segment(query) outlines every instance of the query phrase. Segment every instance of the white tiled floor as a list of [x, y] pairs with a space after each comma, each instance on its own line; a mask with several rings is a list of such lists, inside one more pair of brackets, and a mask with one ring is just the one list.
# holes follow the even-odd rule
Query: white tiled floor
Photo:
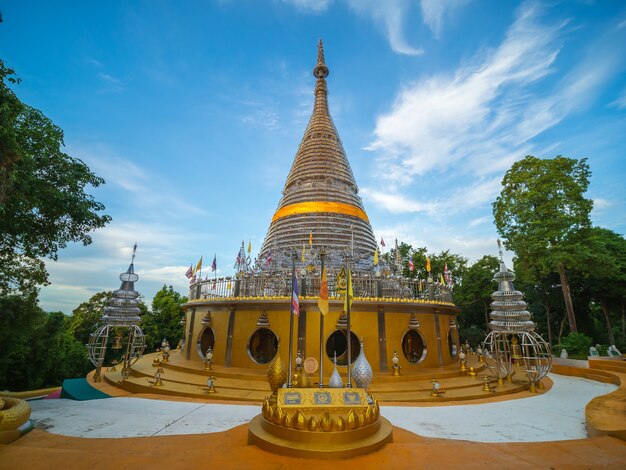
[[[555, 384], [548, 393], [533, 397], [488, 404], [427, 407], [411, 406], [382, 406], [381, 413], [395, 425], [423, 436], [486, 442], [527, 442], [577, 439], [586, 437], [584, 411], [585, 406], [592, 398], [615, 390], [616, 386], [578, 378], [550, 375]], [[98, 438], [117, 438], [143, 436], [208, 433], [223, 431], [247, 422], [261, 411], [259, 406], [227, 405], [165, 401], [123, 397], [79, 402], [70, 400], [39, 400], [30, 402], [33, 410], [31, 418], [37, 427], [46, 428], [48, 432], [70, 436]]]

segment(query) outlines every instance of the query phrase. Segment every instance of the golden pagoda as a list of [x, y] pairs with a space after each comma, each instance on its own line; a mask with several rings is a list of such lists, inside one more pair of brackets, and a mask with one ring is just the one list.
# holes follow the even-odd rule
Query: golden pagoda
[[[200, 280], [191, 285], [184, 322], [185, 328], [182, 353], [186, 360], [203, 362], [207, 351], [211, 350], [213, 365], [234, 368], [266, 369], [276, 354], [280, 339], [282, 355], [289, 356], [288, 345], [292, 266], [294, 262], [300, 288], [300, 311], [292, 355], [300, 354], [325, 372], [325, 384], [334, 366], [332, 361], [335, 354], [340, 374], [347, 370], [347, 343], [351, 344], [351, 362], [355, 362], [361, 351], [361, 338], [375, 374], [391, 372], [393, 352], [399, 351], [396, 365], [406, 373], [426, 368], [438, 368], [455, 363], [459, 342], [456, 318], [459, 310], [453, 304], [449, 287], [430, 279], [426, 282], [391, 274], [389, 269], [381, 265], [375, 266], [373, 260], [377, 245], [350, 166], [328, 108], [327, 78], [330, 71], [325, 62], [323, 46], [320, 39], [314, 73], [316, 80], [313, 111], [286, 181], [282, 195], [256, 263], [240, 262], [237, 276]], [[320, 313], [317, 306], [322, 262], [327, 269], [330, 306], [320, 338]], [[350, 341], [347, 340], [347, 320], [343, 312], [346, 266], [352, 271], [353, 298]], [[242, 246], [240, 259], [246, 256]]]

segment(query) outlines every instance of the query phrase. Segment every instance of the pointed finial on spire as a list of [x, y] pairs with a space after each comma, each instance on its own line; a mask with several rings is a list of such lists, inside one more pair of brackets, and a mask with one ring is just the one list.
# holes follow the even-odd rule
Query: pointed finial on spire
[[503, 257], [502, 244], [500, 239], [497, 239], [498, 248], [499, 250], [500, 261], [502, 264], [503, 260]]
[[136, 255], [137, 243], [135, 243], [133, 247], [133, 250], [131, 260], [131, 264], [134, 263], [135, 255]]
[[325, 64], [323, 45], [322, 39], [320, 37], [318, 45], [318, 55], [317, 64], [313, 72], [314, 76], [319, 79], [322, 79], [328, 76], [329, 72], [328, 68]]

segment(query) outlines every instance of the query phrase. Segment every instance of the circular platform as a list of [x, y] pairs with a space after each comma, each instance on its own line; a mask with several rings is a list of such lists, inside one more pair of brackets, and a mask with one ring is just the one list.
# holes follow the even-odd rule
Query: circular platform
[[260, 415], [256, 415], [249, 424], [248, 439], [248, 445], [255, 445], [264, 450], [275, 453], [297, 457], [323, 459], [334, 459], [347, 458], [365, 454], [375, 451], [392, 442], [392, 425], [388, 420], [382, 417], [370, 425], [354, 430], [334, 432], [312, 432], [304, 430], [287, 429], [269, 422]]

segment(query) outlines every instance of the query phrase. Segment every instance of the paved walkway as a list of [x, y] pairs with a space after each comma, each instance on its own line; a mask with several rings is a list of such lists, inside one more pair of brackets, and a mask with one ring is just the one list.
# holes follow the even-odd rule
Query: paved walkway
[[[584, 410], [586, 404], [594, 397], [612, 392], [616, 386], [579, 378], [551, 375], [554, 385], [548, 393], [533, 397], [486, 404], [425, 407], [415, 406], [381, 406], [381, 413], [395, 425], [422, 436], [482, 442], [537, 442], [579, 439], [586, 437]], [[68, 400], [41, 400], [31, 402], [33, 412], [31, 417], [36, 427], [45, 429], [51, 433], [69, 436], [95, 438], [119, 438], [214, 433], [228, 430], [245, 423], [261, 411], [258, 406], [181, 402], [121, 397], [79, 402]]]

